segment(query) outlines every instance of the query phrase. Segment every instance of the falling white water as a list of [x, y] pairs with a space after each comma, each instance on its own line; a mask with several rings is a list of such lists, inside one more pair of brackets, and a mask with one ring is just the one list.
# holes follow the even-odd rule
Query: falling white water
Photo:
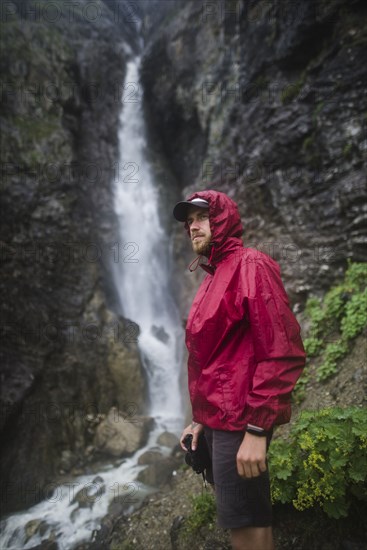
[[[119, 168], [115, 178], [114, 198], [116, 211], [120, 224], [120, 240], [117, 251], [119, 260], [112, 265], [124, 316], [138, 324], [140, 328], [138, 343], [149, 384], [149, 413], [156, 421], [146, 446], [117, 466], [108, 465], [100, 472], [76, 478], [49, 491], [45, 500], [26, 511], [12, 515], [1, 522], [0, 549], [16, 550], [31, 548], [45, 540], [54, 540], [58, 545], [59, 550], [71, 550], [82, 541], [90, 541], [92, 532], [99, 529], [101, 520], [108, 512], [108, 506], [117, 496], [124, 499], [128, 511], [134, 508], [152, 489], [135, 480], [138, 474], [144, 467], [137, 464], [138, 457], [148, 449], [157, 448], [157, 438], [162, 431], [168, 430], [179, 435], [182, 428], [183, 416], [179, 377], [182, 354], [183, 335], [178, 311], [170, 294], [169, 271], [169, 237], [161, 226], [158, 214], [159, 198], [145, 154], [147, 143], [141, 101], [141, 91], [138, 76], [140, 59], [128, 62], [119, 132], [120, 150]], [[80, 507], [74, 498], [80, 490], [92, 500], [92, 493], [97, 495], [91, 507]], [[162, 453], [167, 456], [171, 450], [166, 447], [159, 447]]]
[[116, 264], [115, 275], [115, 283], [119, 293], [124, 316], [138, 323], [140, 328], [139, 347], [149, 381], [150, 413], [162, 427], [176, 432], [181, 428], [182, 416], [182, 406], [179, 388], [179, 369], [181, 362], [182, 331], [178, 311], [170, 294], [169, 251], [169, 236], [162, 226], [158, 214], [159, 196], [153, 180], [152, 171], [146, 157], [146, 132], [142, 109], [142, 96], [139, 81], [139, 67], [140, 59], [136, 58], [128, 63], [119, 138], [120, 146], [119, 173], [115, 181], [115, 210], [119, 220], [121, 242], [120, 247], [125, 253]]

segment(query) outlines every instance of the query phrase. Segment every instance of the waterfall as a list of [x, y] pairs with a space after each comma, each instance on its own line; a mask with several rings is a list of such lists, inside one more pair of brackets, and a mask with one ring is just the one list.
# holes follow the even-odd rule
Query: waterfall
[[[164, 429], [179, 435], [182, 428], [183, 413], [179, 387], [179, 370], [182, 363], [182, 351], [183, 337], [179, 314], [169, 290], [170, 261], [169, 257], [170, 239], [160, 222], [158, 214], [159, 197], [146, 156], [147, 141], [142, 108], [142, 100], [138, 75], [140, 59], [136, 58], [128, 62], [120, 124], [120, 157], [114, 181], [114, 202], [120, 229], [120, 241], [118, 245], [119, 260], [112, 265], [113, 275], [120, 299], [120, 306], [125, 317], [139, 324], [140, 330], [138, 341], [142, 362], [147, 374], [149, 389], [149, 414], [155, 418], [155, 426], [145, 447], [116, 466], [108, 464], [92, 475], [80, 476], [54, 488], [45, 500], [27, 510], [10, 516], [1, 521], [0, 549], [16, 550], [31, 548], [45, 540], [54, 540], [58, 545], [59, 550], [70, 550], [82, 541], [90, 541], [92, 532], [99, 528], [101, 519], [108, 513], [108, 506], [117, 494], [128, 504], [126, 512], [131, 512], [141, 500], [154, 489], [135, 481], [138, 473], [144, 466], [138, 466], [138, 457], [150, 448], [157, 447], [157, 437]], [[92, 507], [79, 507], [75, 497], [80, 489], [89, 496], [92, 492], [96, 498]], [[160, 447], [162, 454], [167, 455], [171, 451], [166, 447]]]
[[135, 58], [128, 63], [124, 89], [119, 138], [120, 152], [118, 175], [115, 179], [115, 210], [119, 220], [121, 242], [119, 248], [129, 252], [123, 262], [115, 262], [115, 284], [119, 294], [122, 310], [125, 317], [138, 323], [140, 328], [139, 345], [142, 361], [147, 373], [149, 384], [150, 414], [167, 429], [177, 431], [181, 426], [183, 414], [179, 388], [179, 368], [182, 358], [180, 352], [183, 340], [180, 317], [170, 292], [169, 270], [169, 256], [170, 240], [159, 219], [158, 212], [160, 198], [154, 183], [152, 171], [146, 157], [146, 131], [142, 108], [142, 97], [138, 73], [141, 58]]

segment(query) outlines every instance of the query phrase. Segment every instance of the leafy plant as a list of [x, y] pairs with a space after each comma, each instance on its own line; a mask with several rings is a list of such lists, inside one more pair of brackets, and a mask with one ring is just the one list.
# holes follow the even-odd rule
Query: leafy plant
[[307, 369], [305, 369], [298, 380], [293, 392], [292, 395], [293, 402], [297, 404], [298, 405], [304, 400], [306, 396], [307, 386], [309, 382], [310, 378], [309, 373], [308, 375]]
[[367, 479], [367, 408], [350, 407], [345, 409], [333, 408], [303, 412], [291, 430], [289, 441], [274, 439], [269, 450], [269, 461], [272, 481], [271, 490], [273, 502], [292, 503], [296, 509], [303, 510], [319, 505], [330, 518], [339, 518], [347, 515], [352, 502], [359, 500], [367, 501], [366, 483]]
[[308, 357], [322, 355], [322, 362], [318, 369], [317, 380], [322, 381], [327, 379], [337, 371], [338, 361], [348, 353], [350, 341], [363, 331], [367, 324], [367, 263], [353, 263], [349, 261], [344, 281], [329, 290], [325, 296], [323, 302], [317, 298], [313, 297], [309, 299], [306, 305], [306, 314], [311, 322], [309, 333], [304, 343]]
[[212, 528], [215, 520], [216, 512], [216, 507], [214, 495], [208, 491], [204, 491], [202, 494], [191, 497], [192, 507], [192, 512], [188, 517], [185, 526], [185, 530], [186, 534], [192, 534], [202, 527], [205, 526]]

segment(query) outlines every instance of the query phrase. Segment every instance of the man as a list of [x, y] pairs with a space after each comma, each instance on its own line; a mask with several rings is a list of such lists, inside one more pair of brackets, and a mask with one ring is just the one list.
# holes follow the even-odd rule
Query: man
[[236, 550], [273, 550], [274, 545], [272, 537], [270, 487], [266, 456], [274, 425], [288, 422], [290, 418], [290, 394], [304, 366], [305, 354], [300, 335], [299, 325], [292, 312], [280, 276], [279, 266], [272, 258], [256, 250], [244, 247], [241, 240], [243, 230], [237, 206], [225, 193], [210, 190], [195, 193], [174, 207], [174, 218], [184, 223], [195, 253], [208, 258], [208, 262], [199, 264], [207, 273], [192, 304], [186, 327], [186, 343], [189, 351], [188, 378], [193, 420], [181, 435], [181, 447], [186, 450], [183, 440], [188, 433], [193, 435], [192, 448], [196, 449], [199, 433], [204, 432], [213, 461], [213, 475], [219, 526], [230, 529], [232, 546]]

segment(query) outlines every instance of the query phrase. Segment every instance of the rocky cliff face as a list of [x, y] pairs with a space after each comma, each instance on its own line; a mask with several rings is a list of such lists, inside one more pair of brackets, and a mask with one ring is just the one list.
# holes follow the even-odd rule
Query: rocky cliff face
[[[366, 133], [365, 56], [367, 11], [363, 1], [304, 2], [300, 0], [286, 3], [237, 0], [233, 2], [196, 2], [188, 0], [155, 34], [146, 51], [142, 71], [146, 104], [153, 127], [159, 127], [162, 147], [181, 186], [183, 196], [194, 190], [213, 188], [226, 192], [238, 202], [244, 223], [246, 245], [259, 248], [276, 258], [280, 263], [287, 289], [293, 302], [302, 302], [312, 292], [321, 292], [340, 276], [348, 258], [366, 261], [366, 214], [365, 207]], [[187, 260], [187, 243], [177, 236], [177, 261]]]
[[44, 497], [43, 488], [61, 473], [69, 472], [93, 456], [93, 427], [112, 406], [127, 414], [144, 412], [145, 382], [137, 350], [138, 327], [123, 318], [108, 274], [112, 261], [123, 261], [121, 255], [117, 259], [117, 225], [113, 212], [111, 183], [116, 172], [118, 116], [128, 48], [122, 40], [124, 36], [122, 22], [118, 28], [113, 13], [101, 2], [37, 2], [19, 1], [2, 3], [2, 102], [1, 125], [2, 176], [1, 249], [3, 263], [1, 279], [2, 369], [1, 380], [2, 512], [23, 508]]
[[[78, 2], [14, 0], [1, 3], [2, 58], [1, 171], [2, 222], [1, 251], [3, 262], [1, 282], [2, 364], [1, 414], [2, 444], [2, 511], [26, 507], [44, 496], [43, 488], [61, 472], [70, 472], [93, 456], [94, 427], [113, 405], [127, 415], [144, 412], [145, 383], [137, 351], [138, 327], [122, 317], [109, 275], [111, 262], [116, 261], [117, 224], [113, 214], [111, 182], [116, 174], [118, 112], [128, 50], [121, 39], [126, 36], [136, 52], [139, 43], [132, 25], [136, 20], [127, 5], [114, 0]], [[365, 202], [366, 109], [365, 80], [366, 9], [362, 1], [331, 0], [327, 2], [197, 1], [162, 2], [145, 0], [134, 6], [145, 13], [143, 31], [147, 45], [142, 69], [146, 110], [154, 143], [150, 151], [155, 160], [161, 188], [172, 184], [165, 194], [170, 208], [177, 191], [174, 181], [179, 182], [183, 197], [192, 190], [213, 187], [230, 194], [239, 204], [244, 223], [246, 243], [264, 250], [279, 260], [293, 303], [302, 302], [309, 293], [323, 291], [342, 272], [347, 258], [365, 261]], [[170, 222], [165, 207], [167, 229], [177, 227], [175, 246], [178, 282], [191, 256], [181, 229]], [[199, 273], [177, 285], [185, 317]]]

